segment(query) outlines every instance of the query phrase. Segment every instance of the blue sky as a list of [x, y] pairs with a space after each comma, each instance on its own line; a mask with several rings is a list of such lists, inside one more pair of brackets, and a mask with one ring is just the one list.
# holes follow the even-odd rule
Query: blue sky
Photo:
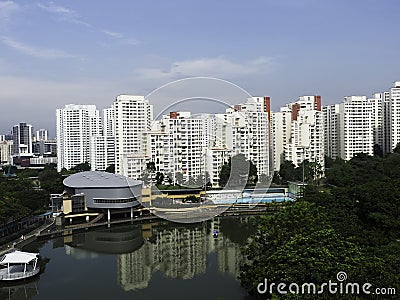
[[54, 136], [55, 110], [69, 103], [96, 104], [100, 109], [109, 106], [118, 94], [126, 93], [144, 95], [163, 84], [174, 80], [191, 76], [210, 76], [228, 80], [242, 87], [253, 95], [268, 95], [272, 97], [274, 110], [301, 95], [320, 94], [324, 104], [340, 102], [345, 95], [368, 95], [388, 89], [394, 80], [400, 80], [399, 37], [400, 20], [398, 16], [400, 2], [395, 0], [331, 1], [302, 0], [258, 1], [174, 1], [93, 1], [8, 1], [0, 0], [0, 102], [1, 106], [0, 133], [6, 133], [14, 123], [23, 121], [33, 124], [36, 129], [46, 127]]

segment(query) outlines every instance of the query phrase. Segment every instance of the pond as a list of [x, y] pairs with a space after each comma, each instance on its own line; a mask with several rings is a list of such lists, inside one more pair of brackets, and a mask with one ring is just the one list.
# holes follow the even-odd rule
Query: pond
[[121, 225], [89, 231], [45, 241], [38, 241], [28, 246], [23, 250], [40, 252], [44, 269], [41, 275], [30, 281], [0, 287], [0, 299], [7, 299], [135, 299], [216, 299], [245, 300], [252, 299], [241, 286], [237, 278], [244, 258], [239, 249], [254, 230], [253, 221], [255, 217], [226, 217], [195, 224], [180, 224], [163, 221], [139, 225], [131, 224]]

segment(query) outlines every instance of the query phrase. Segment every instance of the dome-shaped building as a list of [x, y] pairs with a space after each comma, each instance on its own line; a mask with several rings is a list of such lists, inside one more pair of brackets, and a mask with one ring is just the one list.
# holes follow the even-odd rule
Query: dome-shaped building
[[140, 205], [141, 201], [142, 186], [142, 182], [120, 175], [106, 172], [92, 171], [87, 171], [74, 174], [66, 178], [63, 182], [66, 193], [72, 197], [75, 196], [83, 196], [86, 208], [109, 209], [133, 208]]

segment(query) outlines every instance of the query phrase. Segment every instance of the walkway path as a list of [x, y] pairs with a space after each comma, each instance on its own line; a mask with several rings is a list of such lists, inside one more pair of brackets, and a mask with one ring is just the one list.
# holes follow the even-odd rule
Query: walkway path
[[22, 248], [27, 242], [27, 241], [40, 235], [41, 232], [45, 231], [49, 228], [54, 225], [55, 220], [53, 219], [47, 219], [45, 223], [41, 226], [35, 229], [22, 237], [25, 237], [22, 239], [20, 238], [1, 246], [0, 249], [0, 257], [5, 254], [14, 250], [16, 250]]

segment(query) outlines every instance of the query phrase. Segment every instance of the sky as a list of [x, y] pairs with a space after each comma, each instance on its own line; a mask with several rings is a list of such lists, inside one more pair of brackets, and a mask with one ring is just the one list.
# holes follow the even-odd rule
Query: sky
[[[55, 110], [67, 104], [94, 104], [100, 109], [110, 106], [118, 94], [146, 95], [155, 89], [171, 81], [194, 76], [209, 76], [229, 81], [255, 96], [270, 95], [273, 110], [304, 95], [321, 95], [323, 104], [339, 103], [347, 95], [367, 95], [388, 90], [395, 80], [400, 80], [399, 37], [400, 19], [398, 15], [400, 2], [396, 0], [276, 0], [244, 0], [158, 1], [116, 0], [22, 1], [0, 0], [0, 134], [6, 134], [17, 122], [31, 123], [35, 129], [47, 128], [51, 136], [55, 136]], [[165, 104], [155, 102], [155, 112]]]

